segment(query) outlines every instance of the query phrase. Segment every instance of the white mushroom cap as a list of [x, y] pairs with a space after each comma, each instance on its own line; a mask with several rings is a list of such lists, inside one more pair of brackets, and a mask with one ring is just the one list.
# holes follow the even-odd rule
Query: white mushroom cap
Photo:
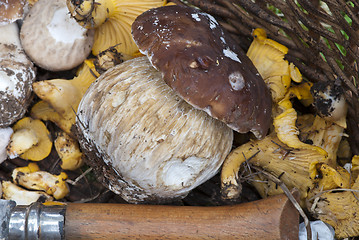
[[79, 25], [69, 14], [64, 0], [38, 0], [30, 10], [23, 23], [20, 34], [21, 42], [25, 51], [35, 64], [45, 69], [52, 71], [60, 71], [72, 69], [82, 63], [90, 53], [93, 42], [93, 30], [88, 30]]
[[7, 127], [23, 116], [26, 111], [30, 101], [32, 90], [32, 84], [35, 79], [35, 69], [32, 62], [27, 57], [20, 44], [18, 24], [12, 23], [0, 27], [0, 107], [0, 127]]

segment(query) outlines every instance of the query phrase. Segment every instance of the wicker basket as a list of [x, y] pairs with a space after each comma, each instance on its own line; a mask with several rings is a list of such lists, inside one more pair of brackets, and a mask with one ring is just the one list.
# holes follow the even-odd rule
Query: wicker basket
[[[359, 154], [359, 84], [358, 65], [359, 53], [358, 49], [359, 43], [359, 18], [358, 14], [359, 6], [358, 1], [328, 0], [322, 1], [316, 0], [312, 1], [306, 0], [228, 0], [187, 0], [186, 4], [198, 7], [216, 17], [225, 29], [231, 33], [243, 49], [247, 49], [253, 39], [251, 35], [252, 30], [259, 27], [266, 30], [268, 37], [288, 47], [289, 51], [285, 58], [297, 66], [305, 78], [312, 82], [328, 80], [333, 81], [340, 81], [346, 93], [346, 97], [349, 104], [348, 123], [348, 133], [353, 154]], [[181, 4], [178, 0], [174, 2]]]

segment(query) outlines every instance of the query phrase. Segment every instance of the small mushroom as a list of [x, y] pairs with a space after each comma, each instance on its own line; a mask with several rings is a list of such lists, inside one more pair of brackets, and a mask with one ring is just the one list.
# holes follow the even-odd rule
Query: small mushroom
[[66, 132], [66, 133], [71, 134], [71, 128], [73, 124], [73, 120], [71, 121], [65, 118], [56, 111], [49, 103], [42, 100], [40, 100], [31, 108], [30, 115], [33, 119], [39, 119], [45, 121], [50, 121], [54, 123], [61, 129]]
[[[310, 145], [319, 146], [328, 153], [328, 159], [327, 163], [331, 166], [336, 167], [337, 165], [337, 155], [338, 151], [342, 138], [345, 134], [345, 128], [338, 125], [317, 115], [307, 119], [308, 120], [304, 119], [309, 115], [304, 115], [297, 118], [297, 125], [301, 125], [301, 127], [298, 127], [299, 133], [299, 137], [302, 142], [306, 142], [312, 144]], [[306, 120], [309, 125], [305, 126], [306, 124]]]
[[28, 189], [35, 190], [39, 190], [43, 191], [52, 196], [56, 199], [60, 199], [65, 197], [69, 192], [69, 188], [65, 180], [67, 179], [67, 173], [62, 172], [58, 175], [49, 174], [51, 173], [45, 171], [41, 171], [38, 167], [36, 163], [29, 163], [28, 166], [16, 168], [14, 169], [12, 174], [12, 178], [15, 183]]
[[144, 202], [163, 202], [185, 197], [190, 191], [215, 175], [218, 171], [225, 157], [231, 149], [233, 138], [233, 131], [223, 123], [212, 118], [204, 112], [194, 108], [178, 97], [172, 89], [167, 86], [161, 77], [161, 73], [154, 69], [146, 57], [138, 57], [124, 62], [110, 69], [100, 76], [89, 88], [83, 97], [79, 105], [76, 125], [78, 138], [83, 151], [87, 156], [87, 162], [107, 187], [122, 197], [127, 201], [135, 203]]
[[69, 16], [65, 0], [40, 0], [33, 5], [23, 22], [20, 33], [21, 43], [26, 53], [35, 64], [45, 69], [52, 71], [61, 71], [71, 69], [81, 64], [86, 58], [90, 54], [93, 42], [93, 31], [83, 28], [73, 19]]
[[294, 65], [293, 63], [289, 63], [285, 58], [285, 56], [288, 52], [288, 48], [285, 46], [273, 40], [268, 38], [264, 29], [257, 28], [253, 31], [252, 35], [254, 39], [247, 52], [247, 55], [251, 60], [266, 83], [270, 88], [273, 101], [276, 103], [283, 99], [291, 85], [292, 80], [298, 83], [302, 81], [302, 76], [298, 69]]
[[211, 116], [224, 122], [233, 129], [242, 133], [250, 131], [254, 133], [257, 138], [262, 138], [266, 135], [271, 122], [271, 96], [268, 88], [251, 61], [219, 24], [214, 17], [195, 8], [180, 6], [165, 6], [147, 11], [139, 16], [132, 25], [132, 31], [133, 37], [141, 52], [147, 56], [155, 68], [162, 72], [165, 82], [186, 101], [195, 107], [205, 111]]
[[7, 127], [9, 126], [19, 119], [23, 117], [31, 101], [32, 94], [32, 84], [35, 80], [36, 70], [33, 64], [27, 57], [20, 43], [19, 34], [19, 29], [17, 23], [12, 23], [0, 27], [0, 107], [0, 127]]
[[68, 134], [72, 136], [71, 130], [71, 126], [75, 123], [77, 107], [83, 95], [92, 82], [95, 80], [98, 75], [95, 75], [96, 71], [92, 60], [86, 60], [79, 69], [77, 75], [72, 80], [62, 79], [55, 79], [33, 82], [33, 91], [43, 100], [34, 105], [31, 111], [31, 116], [44, 120], [50, 120], [57, 124], [60, 128]]
[[346, 115], [348, 110], [348, 106], [345, 99], [344, 92], [343, 88], [341, 87], [339, 83], [335, 82], [324, 81], [320, 81], [315, 83], [311, 89], [311, 91], [314, 97], [314, 101], [313, 104], [317, 111], [320, 116], [346, 129]]
[[358, 201], [359, 181], [359, 177], [356, 177], [354, 184], [350, 188], [343, 191], [331, 191], [320, 193], [311, 199], [310, 204], [308, 208], [313, 215], [319, 219], [331, 225], [335, 230], [335, 235], [336, 239], [345, 239], [358, 236], [359, 234], [359, 214], [358, 216], [359, 208]]
[[11, 136], [9, 145], [7, 147], [7, 153], [10, 158], [14, 158], [18, 157], [29, 160], [39, 161], [45, 158], [50, 154], [52, 147], [52, 143], [49, 132], [45, 124], [41, 120], [33, 119], [29, 117], [25, 117], [17, 122], [13, 127], [13, 133]]
[[315, 150], [319, 152], [323, 155], [327, 156], [328, 154], [324, 149], [319, 146], [315, 145], [308, 144], [300, 140], [299, 137], [300, 132], [298, 130], [296, 123], [298, 116], [297, 110], [296, 112], [291, 101], [292, 98], [296, 97], [300, 100], [304, 100], [308, 103], [313, 101], [313, 98], [310, 93], [310, 86], [305, 81], [299, 85], [294, 85], [288, 88], [286, 95], [275, 105], [276, 107], [275, 113], [273, 113], [274, 117], [273, 122], [274, 129], [280, 141], [290, 147], [301, 149], [305, 149], [307, 148]]
[[10, 138], [13, 132], [12, 128], [10, 127], [6, 127], [8, 128], [0, 128], [0, 164], [7, 159], [7, 150], [6, 150], [8, 145], [10, 141]]
[[71, 129], [72, 125], [75, 123], [77, 107], [83, 95], [92, 82], [102, 73], [108, 69], [124, 61], [122, 54], [118, 53], [115, 48], [112, 47], [100, 53], [94, 58], [85, 60], [81, 67], [78, 69], [77, 76], [70, 80], [64, 79], [55, 79], [40, 81], [33, 83], [33, 90], [41, 100], [34, 105], [31, 110], [31, 116], [36, 119], [40, 119], [46, 121], [52, 121], [60, 128], [69, 135], [73, 136]]
[[317, 110], [317, 115], [314, 119], [308, 120], [312, 123], [301, 128], [299, 136], [303, 142], [310, 142], [312, 145], [319, 146], [328, 153], [328, 164], [333, 167], [337, 167], [337, 152], [343, 136], [345, 137], [346, 121], [348, 106], [345, 100], [344, 91], [340, 86], [332, 83], [323, 81], [315, 83], [310, 90], [313, 94], [313, 104]]
[[[308, 191], [315, 188], [314, 179], [316, 175], [315, 166], [319, 163], [325, 162], [325, 157], [319, 152], [313, 149], [294, 149], [287, 146], [281, 142], [274, 132], [261, 140], [253, 140], [236, 148], [227, 157], [222, 167], [221, 176], [222, 188], [221, 186], [222, 196], [227, 199], [234, 199], [239, 197], [241, 193], [241, 188], [239, 174], [240, 166], [246, 162], [260, 167], [281, 179], [289, 189], [295, 188], [299, 190], [302, 205], [304, 205], [305, 200], [308, 196]], [[262, 197], [265, 197], [282, 192], [276, 188], [278, 187], [270, 188], [262, 178], [260, 183], [253, 182], [253, 184], [258, 190]]]
[[131, 25], [137, 16], [151, 8], [163, 6], [166, 2], [165, 0], [143, 0], [139, 1], [127, 0], [82, 0], [84, 1], [67, 0], [67, 5], [71, 15], [81, 25], [89, 29], [95, 29], [95, 34], [92, 52], [95, 55], [111, 47], [116, 47], [117, 51], [123, 54], [131, 56], [137, 52], [138, 52], [138, 48], [134, 42], [131, 35]]
[[9, 181], [3, 181], [2, 184], [3, 191], [3, 195], [2, 197], [7, 200], [11, 200], [15, 201], [17, 205], [30, 205], [31, 203], [38, 202], [42, 202], [53, 201], [53, 198], [49, 195], [41, 191], [32, 191], [24, 189], [13, 183]]
[[126, 60], [133, 58], [128, 56], [126, 57], [122, 54], [114, 47], [110, 47], [104, 51], [100, 52], [93, 61], [93, 66], [94, 66], [96, 70], [94, 73], [97, 77], [112, 67], [113, 67], [121, 63]]
[[67, 170], [75, 170], [82, 166], [83, 162], [83, 156], [82, 152], [81, 152], [77, 141], [64, 132], [61, 132], [57, 137], [54, 142], [54, 145], [57, 152], [59, 156], [62, 161], [61, 166], [62, 169]]
[[24, 0], [5, 0], [7, 1], [2, 0], [1, 2], [0, 0], [0, 26], [3, 25], [9, 24], [21, 19], [24, 17], [24, 9], [28, 1]]
[[[311, 91], [312, 83], [302, 82], [299, 71], [284, 60], [285, 47], [267, 38], [259, 28], [254, 31], [255, 38], [248, 55], [254, 60], [256, 66], [264, 77], [269, 83], [273, 98], [273, 121], [274, 131], [268, 136], [261, 140], [253, 141], [242, 145], [232, 151], [223, 164], [221, 176], [223, 197], [228, 198], [237, 198], [241, 192], [241, 188], [238, 171], [244, 162], [260, 167], [280, 178], [286, 186], [290, 188], [294, 187], [300, 190], [303, 207], [307, 197], [323, 190], [348, 187], [350, 183], [350, 177], [348, 172], [336, 164], [336, 154], [344, 132], [344, 128], [334, 123], [334, 119], [324, 118], [312, 115], [303, 115], [298, 118], [298, 114], [291, 101], [295, 96], [304, 106], [308, 106], [317, 101], [319, 93], [312, 97]], [[272, 182], [267, 183], [266, 178], [259, 173], [254, 178], [253, 184], [263, 197], [283, 192]], [[346, 118], [346, 111], [334, 118], [340, 122]], [[335, 98], [341, 99], [339, 91]], [[295, 80], [295, 85], [290, 81]], [[342, 104], [343, 109], [347, 107]]]

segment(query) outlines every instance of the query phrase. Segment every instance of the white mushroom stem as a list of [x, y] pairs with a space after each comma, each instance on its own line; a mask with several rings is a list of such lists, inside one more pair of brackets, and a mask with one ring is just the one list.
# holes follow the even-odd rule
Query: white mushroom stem
[[0, 34], [0, 42], [4, 44], [13, 44], [19, 47], [20, 46], [20, 40], [18, 36], [19, 32], [18, 25], [15, 23], [11, 23], [13, 24], [9, 24], [2, 26], [1, 25], [1, 30], [2, 34]]
[[35, 132], [31, 129], [21, 129], [17, 131], [11, 136], [11, 139], [7, 149], [7, 153], [10, 159], [11, 158], [12, 159], [17, 157], [31, 148], [36, 145], [39, 141], [39, 140]]
[[[100, 174], [109, 180], [109, 188], [129, 202], [164, 202], [170, 199], [184, 197], [193, 189], [215, 175], [232, 147], [233, 131], [223, 123], [214, 119], [202, 111], [195, 109], [179, 97], [175, 93], [163, 80], [161, 73], [155, 70], [146, 57], [139, 57], [124, 62], [110, 69], [101, 75], [89, 88], [82, 99], [77, 112], [77, 126], [79, 130], [78, 138], [85, 154], [88, 154], [88, 162], [96, 174]], [[98, 151], [98, 155], [92, 154], [96, 151], [94, 145]]]
[[0, 164], [5, 160], [7, 159], [7, 153], [6, 149], [10, 141], [10, 138], [13, 132], [12, 128], [8, 127], [6, 128], [0, 128]]

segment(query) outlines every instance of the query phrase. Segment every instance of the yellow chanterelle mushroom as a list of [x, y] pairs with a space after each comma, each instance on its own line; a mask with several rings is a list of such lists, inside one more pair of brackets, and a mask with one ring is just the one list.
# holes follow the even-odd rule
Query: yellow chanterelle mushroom
[[33, 119], [29, 117], [25, 117], [17, 122], [13, 127], [14, 132], [11, 137], [9, 143], [7, 147], [7, 153], [10, 158], [18, 157], [29, 160], [37, 161], [41, 160], [45, 158], [50, 154], [52, 146], [52, 142], [50, 137], [50, 133], [43, 122], [37, 119]]
[[60, 199], [65, 197], [69, 192], [69, 188], [66, 183], [67, 175], [66, 173], [62, 172], [58, 175], [54, 175], [49, 173], [45, 171], [41, 171], [35, 163], [29, 163], [29, 165], [24, 167], [15, 168], [12, 174], [13, 181], [21, 186], [26, 187], [24, 188], [35, 190], [39, 190], [43, 191], [52, 196], [56, 199]]
[[56, 79], [40, 81], [33, 83], [33, 90], [41, 100], [33, 106], [30, 113], [33, 118], [52, 121], [66, 133], [72, 136], [71, 128], [76, 120], [76, 111], [82, 97], [88, 88], [96, 79], [103, 72], [112, 67], [124, 61], [123, 57], [115, 48], [110, 48], [100, 53], [96, 58], [86, 60], [78, 70], [77, 76], [70, 80], [64, 79]]
[[281, 44], [270, 39], [268, 39], [265, 30], [258, 28], [253, 31], [252, 35], [254, 39], [250, 47], [247, 52], [247, 56], [249, 57], [256, 67], [263, 79], [270, 88], [272, 96], [273, 102], [278, 102], [284, 97], [288, 90], [291, 85], [292, 80], [298, 83], [302, 81], [302, 77], [298, 69], [293, 64], [288, 62], [285, 58], [285, 54], [288, 52], [288, 48]]
[[309, 201], [309, 206], [308, 208], [313, 215], [319, 219], [329, 224], [334, 227], [335, 231], [335, 235], [337, 239], [343, 239], [358, 236], [359, 234], [359, 215], [357, 214], [359, 211], [358, 199], [359, 195], [359, 178], [356, 173], [359, 160], [359, 156], [357, 155], [353, 157], [352, 162], [353, 166], [355, 166], [351, 171], [353, 177], [356, 177], [354, 182], [348, 189], [344, 189], [341, 191], [330, 191], [322, 192], [313, 197]]
[[78, 75], [71, 80], [63, 79], [57, 79], [40, 81], [33, 83], [33, 89], [37, 96], [43, 100], [34, 105], [31, 111], [31, 116], [45, 121], [50, 120], [59, 126], [62, 130], [71, 135], [71, 126], [76, 122], [76, 111], [79, 103], [83, 95], [92, 82], [96, 79], [96, 71], [92, 60], [86, 60], [78, 71]]
[[82, 166], [83, 162], [83, 155], [81, 151], [80, 150], [78, 142], [74, 140], [74, 139], [64, 132], [61, 132], [57, 137], [55, 141], [54, 142], [55, 148], [59, 156], [62, 161], [61, 168], [65, 170], [74, 170]]
[[79, 1], [67, 0], [67, 5], [71, 15], [83, 26], [90, 29], [95, 28], [95, 37], [92, 51], [94, 55], [96, 55], [110, 47], [116, 46], [117, 50], [122, 53], [131, 56], [138, 52], [138, 48], [132, 39], [131, 30], [131, 25], [138, 15], [152, 8], [163, 6], [166, 4], [166, 0], [98, 0], [94, 1], [90, 0]]
[[[240, 146], [232, 151], [223, 164], [221, 176], [223, 197], [228, 198], [234, 198], [239, 196], [241, 190], [239, 170], [245, 162], [251, 165], [258, 166], [279, 178], [289, 188], [296, 188], [300, 190], [302, 207], [307, 198], [321, 191], [336, 188], [347, 188], [350, 184], [350, 174], [336, 163], [336, 153], [344, 130], [343, 123], [346, 117], [346, 111], [334, 111], [342, 114], [336, 114], [335, 118], [324, 118], [310, 114], [298, 118], [298, 114], [292, 103], [294, 96], [306, 106], [318, 101], [318, 96], [327, 96], [318, 90], [314, 96], [311, 91], [313, 84], [306, 82], [299, 83], [300, 73], [284, 59], [286, 48], [272, 40], [267, 39], [263, 30], [258, 29], [254, 31], [255, 39], [250, 49], [249, 54], [271, 90], [274, 104], [272, 113], [274, 130], [263, 140], [254, 140]], [[269, 181], [260, 173], [254, 177], [253, 184], [263, 197], [276, 194], [283, 191]], [[342, 99], [339, 93], [336, 99]], [[326, 87], [319, 88], [326, 89]]]
[[3, 181], [2, 184], [2, 198], [15, 201], [17, 205], [29, 205], [34, 202], [44, 202], [53, 201], [53, 198], [49, 195], [41, 191], [32, 191], [24, 189], [13, 183], [9, 181]]

